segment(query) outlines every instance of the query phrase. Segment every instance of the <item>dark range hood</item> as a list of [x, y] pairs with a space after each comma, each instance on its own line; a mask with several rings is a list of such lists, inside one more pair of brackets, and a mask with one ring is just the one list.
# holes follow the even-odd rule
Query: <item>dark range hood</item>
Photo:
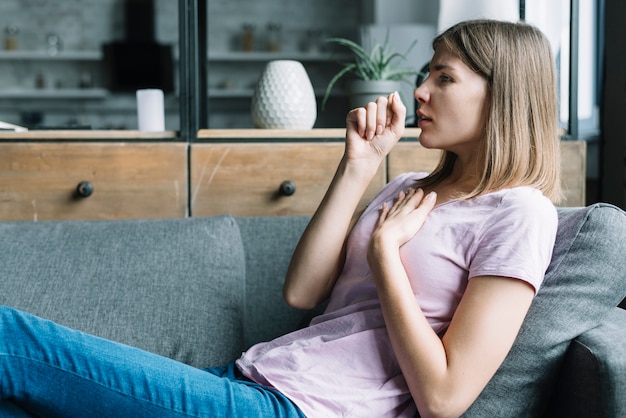
[[155, 29], [154, 4], [153, 0], [125, 0], [125, 39], [121, 41], [116, 41], [102, 45], [108, 88], [112, 91], [129, 92], [145, 88], [158, 88], [167, 93], [173, 91], [173, 66], [172, 45], [160, 45], [155, 39]]

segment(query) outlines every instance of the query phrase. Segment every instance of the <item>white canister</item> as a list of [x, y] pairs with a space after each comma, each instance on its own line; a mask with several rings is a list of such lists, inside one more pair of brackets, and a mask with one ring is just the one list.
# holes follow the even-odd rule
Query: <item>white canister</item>
[[137, 104], [138, 130], [143, 131], [150, 131], [152, 132], [165, 130], [164, 115], [164, 95], [162, 90], [158, 89], [141, 89], [136, 91]]

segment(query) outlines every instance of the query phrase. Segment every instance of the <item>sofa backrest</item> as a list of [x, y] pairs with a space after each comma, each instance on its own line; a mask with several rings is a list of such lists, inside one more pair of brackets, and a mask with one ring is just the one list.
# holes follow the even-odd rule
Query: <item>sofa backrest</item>
[[231, 216], [161, 220], [97, 221], [65, 221], [0, 223], [0, 304], [12, 306], [89, 333], [139, 347], [198, 367], [223, 364], [239, 356], [244, 347], [243, 332], [245, 289], [245, 260], [238, 225]]
[[599, 325], [626, 295], [626, 213], [613, 205], [597, 204], [585, 208], [559, 208], [559, 225], [552, 259], [542, 286], [533, 302], [519, 334], [511, 351], [494, 377], [464, 416], [469, 417], [541, 417], [548, 406], [564, 354], [573, 339]]
[[239, 226], [246, 258], [246, 299], [244, 317], [244, 345], [248, 347], [257, 342], [270, 340], [300, 327], [312, 316], [311, 312], [297, 310], [288, 306], [282, 295], [282, 286], [291, 256], [300, 237], [310, 218], [303, 216], [272, 217], [239, 217], [235, 219]]

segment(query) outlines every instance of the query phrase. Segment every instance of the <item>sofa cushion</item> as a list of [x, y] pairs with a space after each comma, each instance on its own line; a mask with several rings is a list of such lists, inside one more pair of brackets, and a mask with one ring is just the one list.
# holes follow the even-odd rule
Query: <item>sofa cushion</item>
[[573, 341], [569, 348], [565, 357], [554, 395], [550, 403], [550, 408], [545, 416], [550, 418], [559, 417], [593, 418], [604, 417], [626, 417], [626, 311], [619, 308], [613, 308], [600, 325], [583, 334]]
[[626, 249], [626, 214], [614, 206], [603, 204], [597, 204], [586, 208], [559, 208], [559, 225], [552, 260], [542, 285], [532, 305], [511, 351], [496, 374], [476, 401], [464, 415], [470, 417], [534, 417], [541, 416], [551, 395], [564, 354], [573, 339], [598, 325], [603, 319], [626, 295], [626, 270], [624, 264]]
[[236, 218], [240, 229], [245, 250], [246, 264], [246, 305], [244, 317], [244, 340], [246, 347], [261, 341], [267, 341], [291, 331], [297, 328], [307, 313], [291, 308], [286, 304], [282, 295], [282, 286], [291, 256], [303, 231], [308, 222], [309, 218], [304, 216], [281, 216], [277, 217], [246, 217]]
[[138, 347], [199, 367], [222, 364], [237, 357], [243, 348], [242, 309], [245, 270], [243, 248], [237, 224], [232, 217], [222, 216], [210, 218], [116, 221], [81, 221], [0, 223], [0, 303], [27, 311], [89, 333]]

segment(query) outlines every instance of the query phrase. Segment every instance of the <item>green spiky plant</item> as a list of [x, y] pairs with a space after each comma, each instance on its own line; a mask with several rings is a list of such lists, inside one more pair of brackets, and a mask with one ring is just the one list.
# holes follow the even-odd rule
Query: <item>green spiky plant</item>
[[325, 92], [322, 103], [322, 109], [324, 109], [328, 98], [332, 89], [339, 79], [348, 74], [352, 74], [359, 79], [364, 80], [376, 80], [401, 81], [414, 85], [414, 78], [420, 73], [411, 68], [405, 68], [399, 67], [400, 63], [406, 60], [408, 55], [418, 40], [414, 40], [404, 54], [390, 51], [388, 43], [388, 32], [383, 43], [376, 43], [368, 53], [362, 46], [351, 40], [344, 38], [330, 38], [325, 41], [335, 43], [349, 49], [354, 56], [354, 61], [350, 62], [340, 63], [343, 68], [330, 80]]

